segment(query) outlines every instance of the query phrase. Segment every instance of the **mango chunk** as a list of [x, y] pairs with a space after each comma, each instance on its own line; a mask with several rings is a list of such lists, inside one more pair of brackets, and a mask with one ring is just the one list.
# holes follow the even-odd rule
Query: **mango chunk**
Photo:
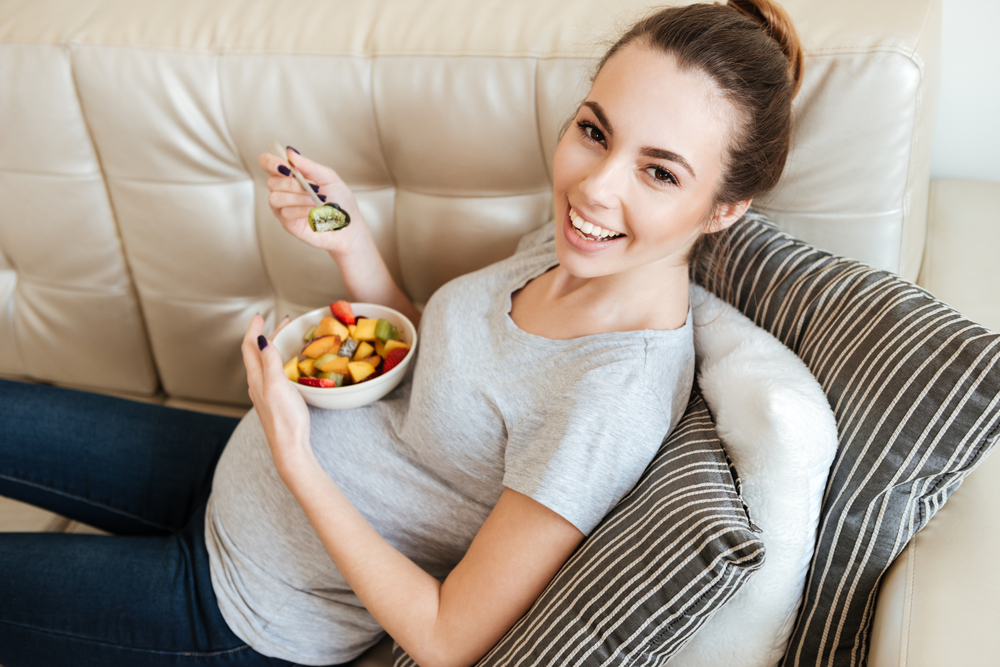
[[361, 381], [375, 372], [375, 368], [368, 363], [363, 361], [359, 361], [355, 362], [351, 362], [347, 365], [353, 381], [356, 383]]
[[294, 356], [289, 362], [284, 365], [283, 369], [289, 380], [296, 382], [301, 375], [298, 368], [298, 357]]
[[375, 330], [377, 324], [377, 320], [368, 318], [362, 318], [357, 320], [357, 323], [353, 335], [354, 338], [359, 341], [371, 341], [376, 339]]
[[302, 376], [313, 377], [316, 373], [314, 366], [314, 359], [310, 358], [306, 358], [296, 364]]
[[359, 344], [352, 358], [353, 361], [360, 361], [369, 357], [374, 353], [374, 346], [367, 342], [363, 342]]
[[384, 346], [384, 352], [386, 353], [381, 356], [385, 356], [394, 349], [401, 348], [409, 349], [410, 346], [403, 342], [398, 340], [391, 340], [386, 342]]

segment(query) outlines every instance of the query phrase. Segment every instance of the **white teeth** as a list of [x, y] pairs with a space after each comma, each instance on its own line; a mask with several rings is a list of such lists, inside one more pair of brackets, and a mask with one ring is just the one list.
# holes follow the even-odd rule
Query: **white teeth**
[[584, 221], [576, 212], [573, 208], [569, 208], [569, 217], [572, 225], [583, 234], [593, 237], [601, 238], [616, 237], [621, 236], [621, 234], [604, 229], [588, 221]]

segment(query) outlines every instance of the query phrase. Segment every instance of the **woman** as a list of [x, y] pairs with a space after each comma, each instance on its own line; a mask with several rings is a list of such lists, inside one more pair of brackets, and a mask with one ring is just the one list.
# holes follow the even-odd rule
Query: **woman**
[[[728, 6], [704, 5], [664, 10], [638, 23], [603, 57], [589, 93], [559, 144], [553, 163], [555, 225], [530, 237], [513, 257], [442, 286], [420, 315], [393, 281], [349, 190], [334, 172], [290, 150], [287, 158], [355, 220], [339, 232], [312, 233], [304, 220], [310, 203], [279, 158], [263, 154], [272, 210], [290, 234], [331, 252], [353, 301], [378, 302], [397, 309], [421, 324], [421, 347], [412, 378], [386, 399], [367, 408], [341, 413], [309, 410], [286, 379], [258, 315], [250, 324], [242, 348], [254, 410], [242, 420], [219, 455], [226, 428], [220, 425], [195, 466], [172, 465], [189, 491], [183, 508], [157, 501], [154, 519], [131, 506], [127, 512], [137, 526], [121, 528], [123, 510], [105, 524], [125, 534], [171, 533], [163, 538], [129, 537], [87, 543], [87, 558], [73, 556], [84, 581], [71, 586], [46, 562], [73, 535], [0, 539], [0, 560], [20, 573], [0, 591], [0, 664], [25, 664], [102, 663], [156, 664], [198, 651], [197, 661], [239, 664], [329, 664], [351, 659], [386, 630], [423, 666], [473, 664], [514, 624], [601, 517], [630, 489], [684, 409], [694, 373], [687, 270], [710, 234], [736, 223], [757, 195], [776, 184], [789, 148], [791, 101], [800, 80], [801, 52], [785, 14], [769, 0], [741, 0]], [[124, 501], [86, 497], [78, 508], [42, 474], [2, 471], [2, 491], [102, 525], [99, 508]], [[46, 588], [58, 596], [68, 589], [98, 610], [123, 609], [110, 627], [71, 615], [53, 620], [46, 605], [25, 602]], [[141, 447], [132, 441], [107, 457], [117, 466]], [[121, 493], [144, 499], [159, 487], [157, 479]], [[158, 635], [134, 629], [159, 620]], [[47, 445], [42, 467], [56, 457]], [[152, 428], [160, 441], [170, 426]], [[171, 419], [140, 415], [136, 422]]]

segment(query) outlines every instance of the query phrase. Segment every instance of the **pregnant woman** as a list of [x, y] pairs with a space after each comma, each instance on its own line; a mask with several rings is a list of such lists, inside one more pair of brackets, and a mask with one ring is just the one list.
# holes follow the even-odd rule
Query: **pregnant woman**
[[[309, 409], [282, 372], [282, 362], [256, 315], [241, 346], [254, 408], [241, 422], [38, 386], [0, 382], [0, 492], [102, 527], [117, 536], [0, 535], [0, 665], [329, 665], [351, 660], [388, 632], [422, 666], [475, 664], [524, 613], [582, 540], [632, 487], [687, 404], [694, 364], [688, 278], [692, 258], [713, 251], [712, 233], [737, 223], [755, 197], [776, 184], [788, 153], [792, 102], [801, 78], [801, 49], [784, 12], [770, 0], [738, 0], [725, 5], [695, 5], [658, 11], [633, 26], [603, 57], [591, 87], [559, 141], [553, 164], [554, 222], [523, 239], [514, 256], [444, 285], [419, 313], [392, 279], [352, 194], [336, 173], [289, 148], [286, 159], [262, 154], [274, 214], [289, 233], [331, 253], [353, 301], [384, 303], [420, 323], [421, 345], [410, 376], [384, 400], [353, 411]], [[312, 232], [306, 220], [311, 200], [288, 172], [289, 162], [354, 220], [340, 231]]]

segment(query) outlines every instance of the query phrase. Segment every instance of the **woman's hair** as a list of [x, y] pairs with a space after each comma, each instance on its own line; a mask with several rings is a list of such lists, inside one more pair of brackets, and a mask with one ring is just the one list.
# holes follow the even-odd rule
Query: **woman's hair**
[[[710, 77], [735, 113], [735, 123], [723, 159], [723, 177], [715, 196], [715, 204], [732, 204], [753, 198], [773, 188], [781, 177], [790, 147], [792, 124], [792, 101], [802, 82], [803, 51], [795, 29], [783, 8], [772, 0], [729, 0], [727, 4], [698, 4], [662, 9], [640, 20], [609, 49], [598, 65], [597, 72], [616, 53], [628, 44], [636, 43], [674, 56], [681, 68], [702, 72]], [[720, 259], [718, 249], [711, 247], [714, 235], [702, 234], [689, 255], [689, 262], [717, 264]]]

